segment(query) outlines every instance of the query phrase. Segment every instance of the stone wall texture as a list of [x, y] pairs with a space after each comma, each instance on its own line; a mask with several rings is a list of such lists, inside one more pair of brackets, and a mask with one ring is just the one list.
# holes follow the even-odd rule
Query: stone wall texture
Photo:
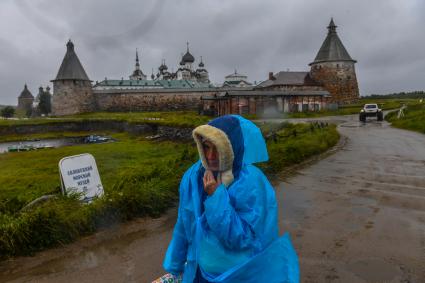
[[34, 98], [20, 98], [22, 97], [18, 98], [18, 104], [17, 109], [19, 110], [26, 111], [30, 111], [32, 109]]
[[203, 96], [213, 95], [216, 91], [191, 91], [189, 90], [184, 92], [171, 92], [167, 91], [161, 92], [145, 92], [147, 91], [139, 92], [135, 91], [131, 92], [119, 91], [94, 91], [97, 111], [165, 111], [188, 110], [199, 110], [202, 105], [200, 97]]
[[58, 116], [66, 115], [70, 115], [78, 113], [90, 112], [96, 110], [96, 103], [94, 99], [92, 87], [90, 81], [66, 80], [59, 81], [54, 81], [53, 84], [52, 109], [52, 114]]
[[312, 64], [310, 73], [313, 79], [322, 84], [325, 89], [331, 94], [330, 103], [334, 103], [345, 104], [354, 102], [359, 99], [359, 90], [355, 71], [354, 62], [324, 62], [320, 63]]

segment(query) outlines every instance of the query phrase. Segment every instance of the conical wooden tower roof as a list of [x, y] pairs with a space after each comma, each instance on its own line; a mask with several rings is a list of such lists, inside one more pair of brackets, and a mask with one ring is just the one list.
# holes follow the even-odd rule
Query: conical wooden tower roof
[[317, 63], [323, 62], [338, 61], [346, 61], [357, 62], [351, 58], [341, 41], [337, 34], [336, 29], [337, 27], [332, 18], [328, 27], [328, 33], [321, 47], [314, 60], [310, 65]]
[[77, 80], [90, 81], [77, 55], [74, 50], [74, 44], [69, 40], [67, 44], [67, 51], [61, 65], [57, 75], [54, 81], [61, 80]]

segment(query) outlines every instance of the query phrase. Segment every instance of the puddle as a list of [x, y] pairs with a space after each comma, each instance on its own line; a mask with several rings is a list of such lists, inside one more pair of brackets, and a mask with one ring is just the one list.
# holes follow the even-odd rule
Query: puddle
[[[309, 196], [310, 195], [307, 191], [295, 188], [291, 188], [291, 185], [287, 183], [280, 183], [276, 188], [276, 192], [278, 201], [279, 211], [279, 222], [288, 225], [292, 229], [296, 229], [300, 227], [305, 219], [307, 215], [308, 211], [311, 207], [311, 203], [312, 201]], [[281, 194], [281, 196], [277, 195]]]
[[398, 267], [379, 259], [367, 259], [365, 260], [361, 260], [348, 264], [347, 268], [357, 276], [369, 282], [389, 282], [402, 275], [399, 267]]
[[370, 215], [373, 213], [373, 209], [377, 204], [377, 200], [370, 198], [356, 197], [349, 200], [352, 205], [352, 212], [358, 215], [365, 216]]
[[[39, 151], [43, 148], [55, 148], [74, 145], [94, 143], [95, 142], [109, 142], [114, 140], [106, 138], [106, 140], [96, 141], [98, 140], [93, 141], [88, 139], [89, 137], [84, 136], [82, 137], [73, 137], [57, 139], [45, 139], [41, 140], [21, 141], [10, 142], [0, 143], [0, 153], [4, 153], [8, 152], [10, 148], [16, 149], [13, 151], [17, 151], [16, 148], [25, 149], [27, 150], [19, 150], [22, 151], [35, 150], [35, 148], [40, 148]], [[103, 137], [94, 136], [102, 139]]]

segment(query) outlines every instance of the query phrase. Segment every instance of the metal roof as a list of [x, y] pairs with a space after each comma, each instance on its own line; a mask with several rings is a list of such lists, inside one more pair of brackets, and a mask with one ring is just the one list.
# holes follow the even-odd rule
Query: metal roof
[[239, 91], [236, 90], [232, 91], [227, 91], [228, 96], [282, 96], [286, 95], [291, 96], [327, 96], [331, 94], [328, 91], [324, 90], [283, 90], [263, 91], [259, 90], [247, 91]]
[[187, 41], [187, 50], [186, 54], [182, 57], [182, 62], [185, 63], [192, 63], [196, 60], [195, 59], [191, 53], [190, 55], [189, 48], [189, 44]]
[[20, 98], [34, 98], [34, 97], [28, 89], [26, 84], [25, 83], [24, 89], [21, 93], [19, 97]]
[[318, 85], [310, 76], [310, 72], [298, 72], [286, 71], [282, 71], [273, 75], [275, 79], [273, 80], [267, 80], [259, 84], [258, 87], [264, 87], [280, 85], [306, 85], [313, 86]]
[[254, 90], [231, 90], [233, 91], [220, 92], [212, 96], [203, 96], [202, 99], [205, 100], [220, 100], [228, 98], [226, 97], [243, 96], [316, 96], [329, 97], [330, 93], [325, 90], [300, 90], [296, 91], [286, 90], [262, 91]]
[[74, 44], [70, 40], [67, 44], [67, 51], [65, 55], [55, 80], [77, 80], [90, 81], [79, 59], [74, 50]]
[[350, 61], [355, 63], [356, 61], [351, 58], [338, 36], [336, 30], [337, 27], [334, 22], [332, 18], [328, 28], [328, 33], [314, 60], [310, 65], [316, 63], [332, 61]]

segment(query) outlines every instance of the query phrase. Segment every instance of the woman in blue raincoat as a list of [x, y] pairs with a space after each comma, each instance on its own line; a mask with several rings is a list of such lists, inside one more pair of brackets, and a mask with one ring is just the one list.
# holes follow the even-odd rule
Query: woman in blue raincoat
[[252, 122], [234, 114], [216, 118], [206, 125], [199, 126], [192, 132], [200, 155], [200, 160], [188, 169], [182, 179], [180, 186], [180, 200], [177, 222], [175, 226], [172, 239], [167, 251], [163, 265], [168, 272], [175, 275], [183, 275], [183, 283], [202, 282], [226, 282], [230, 283], [257, 282], [299, 282], [299, 269], [297, 256], [290, 241], [288, 233], [279, 238], [277, 219], [277, 205], [273, 188], [261, 170], [254, 166], [253, 163], [268, 161], [267, 148], [260, 130]]

